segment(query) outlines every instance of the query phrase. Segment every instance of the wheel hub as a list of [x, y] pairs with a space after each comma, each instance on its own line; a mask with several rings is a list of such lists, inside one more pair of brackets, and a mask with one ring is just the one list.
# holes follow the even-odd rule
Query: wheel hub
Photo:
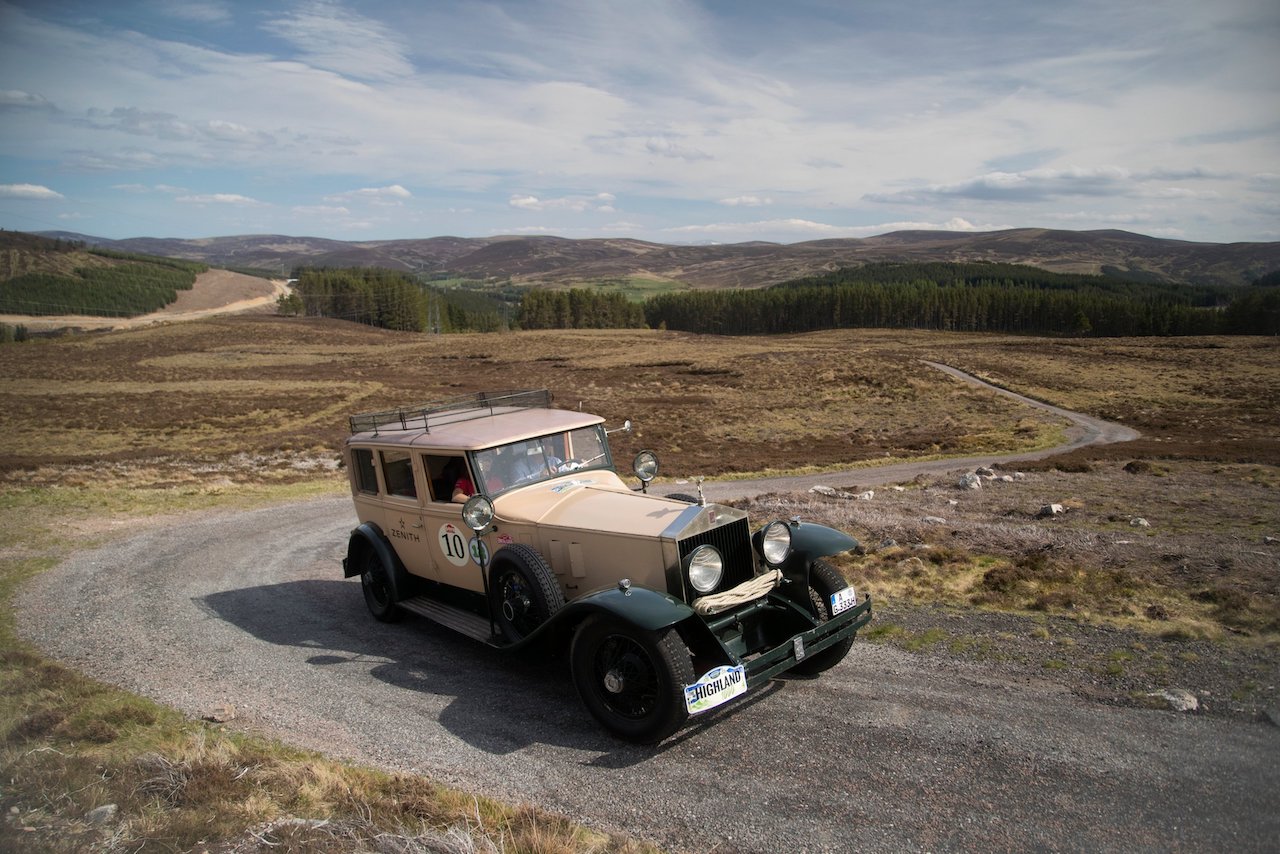
[[625, 680], [622, 674], [616, 667], [604, 673], [603, 682], [606, 689], [613, 694], [621, 694], [625, 689]]
[[528, 598], [521, 596], [510, 596], [502, 601], [502, 610], [504, 618], [510, 622], [516, 620], [517, 616], [523, 616], [527, 614], [531, 603]]

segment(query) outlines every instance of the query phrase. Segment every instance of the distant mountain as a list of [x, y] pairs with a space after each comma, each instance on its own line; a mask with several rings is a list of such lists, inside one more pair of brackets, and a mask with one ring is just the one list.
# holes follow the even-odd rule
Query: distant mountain
[[42, 232], [43, 236], [74, 240], [115, 249], [203, 261], [217, 266], [250, 267], [287, 271], [299, 265], [350, 267], [371, 266], [485, 279], [508, 279], [520, 283], [569, 284], [632, 276], [669, 280], [704, 288], [759, 287], [799, 277], [880, 261], [983, 261], [1026, 264], [1057, 272], [1100, 273], [1156, 281], [1239, 286], [1280, 268], [1280, 243], [1202, 243], [1156, 238], [1117, 230], [1075, 231], [1025, 228], [982, 233], [903, 231], [862, 239], [831, 239], [788, 244], [760, 242], [705, 246], [667, 245], [629, 239], [584, 239], [508, 236], [481, 238], [436, 237], [421, 239], [352, 242], [308, 237], [254, 235], [191, 239], [141, 238], [110, 240], [66, 232]]

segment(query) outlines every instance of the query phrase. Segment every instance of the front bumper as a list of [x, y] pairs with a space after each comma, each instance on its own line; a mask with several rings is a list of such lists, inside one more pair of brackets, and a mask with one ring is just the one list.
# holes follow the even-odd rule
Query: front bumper
[[752, 603], [707, 621], [706, 626], [716, 638], [728, 662], [744, 666], [749, 690], [790, 669], [805, 658], [821, 652], [854, 635], [872, 619], [872, 600], [868, 595], [856, 606], [823, 623], [815, 624], [812, 616], [780, 593], [772, 593]]

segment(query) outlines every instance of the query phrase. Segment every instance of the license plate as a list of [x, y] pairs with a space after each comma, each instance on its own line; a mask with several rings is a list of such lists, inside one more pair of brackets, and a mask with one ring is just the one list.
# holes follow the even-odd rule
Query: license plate
[[830, 599], [830, 610], [833, 617], [857, 605], [856, 592], [853, 587], [847, 587], [831, 594]]
[[706, 673], [695, 684], [684, 687], [686, 707], [690, 715], [703, 712], [720, 705], [746, 692], [747, 688], [745, 669], [742, 665], [734, 666], [725, 666], [715, 667]]

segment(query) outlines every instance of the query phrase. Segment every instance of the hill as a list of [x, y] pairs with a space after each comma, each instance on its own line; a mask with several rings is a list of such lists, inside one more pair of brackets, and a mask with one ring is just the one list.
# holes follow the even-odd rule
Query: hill
[[1151, 281], [1203, 285], [1243, 285], [1280, 267], [1280, 242], [1217, 244], [1164, 239], [1115, 230], [1081, 231], [1024, 228], [980, 233], [905, 231], [865, 238], [830, 239], [788, 244], [759, 242], [704, 246], [668, 245], [630, 239], [583, 239], [508, 236], [477, 238], [439, 237], [420, 239], [350, 242], [308, 237], [253, 235], [192, 239], [142, 238], [111, 240], [64, 232], [46, 232], [42, 235], [128, 251], [201, 261], [212, 265], [250, 267], [287, 271], [299, 265], [347, 267], [368, 266], [480, 279], [509, 279], [518, 283], [568, 284], [631, 277], [666, 280], [697, 288], [761, 287], [796, 278], [877, 261], [986, 261], [1032, 265], [1055, 272], [1107, 274]]

